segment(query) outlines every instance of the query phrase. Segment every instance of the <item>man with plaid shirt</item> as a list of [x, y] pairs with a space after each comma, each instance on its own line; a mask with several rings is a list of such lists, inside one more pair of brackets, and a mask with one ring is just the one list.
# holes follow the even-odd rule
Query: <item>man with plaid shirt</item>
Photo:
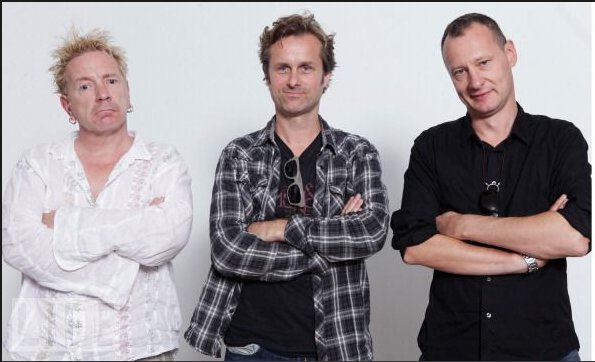
[[211, 206], [210, 229], [212, 256], [212, 266], [185, 337], [189, 344], [202, 353], [220, 358], [222, 346], [226, 346], [225, 360], [370, 360], [374, 358], [370, 330], [369, 288], [365, 259], [383, 248], [388, 226], [388, 197], [381, 179], [381, 170], [378, 152], [365, 138], [332, 128], [318, 115], [320, 98], [328, 86], [335, 66], [333, 34], [327, 35], [311, 14], [284, 16], [263, 30], [260, 40], [260, 59], [275, 108], [275, 115], [264, 129], [234, 140], [223, 151], [217, 167]]

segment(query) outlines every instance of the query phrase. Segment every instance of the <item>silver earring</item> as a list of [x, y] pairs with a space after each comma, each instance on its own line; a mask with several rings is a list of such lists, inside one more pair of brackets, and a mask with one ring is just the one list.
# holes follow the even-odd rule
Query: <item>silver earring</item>
[[77, 121], [74, 117], [70, 116], [68, 122], [69, 120], [69, 123], [73, 124], [73, 125], [77, 123]]
[[127, 113], [132, 113], [134, 111], [134, 107], [133, 105], [129, 105], [131, 106], [127, 109]]

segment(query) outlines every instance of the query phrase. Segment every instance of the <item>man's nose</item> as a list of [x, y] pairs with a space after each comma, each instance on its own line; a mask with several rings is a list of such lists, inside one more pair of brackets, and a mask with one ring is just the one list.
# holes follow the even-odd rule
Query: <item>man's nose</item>
[[483, 84], [484, 80], [479, 71], [473, 69], [469, 69], [468, 73], [469, 75], [469, 84], [471, 88], [476, 89], [480, 89]]
[[101, 84], [98, 85], [97, 90], [97, 94], [96, 94], [98, 102], [99, 101], [104, 101], [111, 100], [111, 98], [110, 94], [106, 85], [101, 83]]
[[299, 85], [299, 75], [297, 70], [291, 70], [288, 79], [288, 85], [293, 88]]

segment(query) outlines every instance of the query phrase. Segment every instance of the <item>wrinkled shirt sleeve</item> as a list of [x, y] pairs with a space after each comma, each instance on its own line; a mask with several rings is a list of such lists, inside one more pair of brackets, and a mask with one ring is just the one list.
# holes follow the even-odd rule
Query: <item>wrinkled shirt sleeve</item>
[[65, 292], [73, 292], [99, 298], [118, 309], [125, 305], [139, 268], [139, 263], [110, 252], [98, 259], [95, 263], [89, 264], [75, 272], [67, 271], [60, 267], [53, 256], [53, 230], [46, 227], [41, 220], [42, 214], [47, 211], [44, 206], [48, 186], [40, 174], [33, 169], [26, 158], [21, 158], [16, 167], [6, 189], [3, 200], [2, 227], [2, 248], [4, 261], [45, 287]]
[[317, 254], [309, 255], [287, 243], [281, 242], [265, 242], [247, 231], [248, 223], [246, 219], [246, 205], [251, 205], [251, 195], [250, 191], [240, 178], [241, 172], [238, 160], [238, 156], [229, 146], [223, 151], [217, 166], [212, 198], [210, 227], [212, 259], [214, 268], [224, 276], [266, 281], [286, 281], [305, 273], [322, 274], [328, 267], [328, 263]]
[[394, 212], [391, 221], [391, 226], [393, 233], [392, 245], [403, 257], [406, 247], [420, 244], [438, 233], [435, 219], [439, 214], [440, 206], [437, 194], [438, 187], [436, 181], [433, 153], [429, 136], [422, 134], [416, 140], [412, 149], [408, 168], [405, 173], [401, 209]]
[[[341, 211], [349, 196], [340, 190], [336, 190], [338, 194], [342, 195], [335, 208], [336, 215], [326, 218], [293, 215], [289, 220], [285, 233], [287, 242], [308, 254], [317, 253], [330, 262], [337, 262], [367, 258], [381, 249], [385, 242], [388, 225], [388, 198], [385, 187], [381, 180], [381, 166], [377, 150], [365, 140], [361, 139], [357, 147], [353, 152], [347, 167], [348, 177], [347, 184], [352, 185], [354, 194], [359, 193], [364, 201], [361, 211], [340, 216]], [[346, 170], [335, 170], [340, 173]]]
[[554, 187], [555, 191], [552, 197], [555, 201], [561, 194], [566, 194], [569, 200], [563, 209], [558, 211], [569, 223], [587, 239], [591, 240], [591, 167], [588, 161], [588, 146], [579, 129], [573, 125], [569, 125], [560, 136], [558, 142], [556, 149], [557, 154], [553, 171]]
[[66, 270], [75, 270], [114, 252], [121, 256], [145, 266], [159, 266], [173, 259], [188, 242], [192, 221], [192, 203], [191, 182], [187, 167], [178, 152], [169, 150], [170, 154], [166, 161], [158, 164], [150, 181], [153, 197], [165, 197], [164, 203], [154, 206], [147, 205], [140, 209], [112, 209], [81, 207], [66, 207], [58, 209], [55, 219], [54, 244], [54, 254], [59, 265]]

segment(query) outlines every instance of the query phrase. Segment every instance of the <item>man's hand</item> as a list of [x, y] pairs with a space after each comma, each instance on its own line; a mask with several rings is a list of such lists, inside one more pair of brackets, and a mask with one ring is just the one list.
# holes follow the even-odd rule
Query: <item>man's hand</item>
[[[549, 211], [555, 212], [564, 208], [568, 200], [567, 195], [563, 194], [550, 206]], [[547, 264], [549, 260], [542, 259], [536, 258], [537, 263], [539, 268], [543, 267]]]
[[436, 225], [439, 233], [443, 235], [451, 237], [456, 239], [463, 240], [463, 223], [465, 222], [465, 218], [469, 218], [475, 215], [468, 215], [462, 214], [452, 211], [448, 211], [436, 217]]
[[560, 210], [564, 208], [568, 200], [567, 195], [565, 194], [563, 194], [550, 206], [549, 211], [555, 211], [553, 212]]
[[247, 231], [255, 235], [262, 240], [268, 242], [284, 242], [285, 240], [284, 233], [286, 225], [288, 221], [287, 219], [275, 219], [275, 220], [255, 222], [249, 225]]
[[54, 219], [56, 211], [54, 210], [42, 214], [42, 220], [41, 218], [42, 223], [46, 225], [48, 228], [53, 229], [54, 227]]
[[356, 212], [360, 211], [364, 201], [363, 200], [360, 194], [359, 193], [355, 195], [349, 198], [349, 199], [345, 205], [341, 213], [341, 215], [345, 215], [349, 213]]
[[156, 206], [161, 204], [165, 201], [165, 197], [161, 196], [163, 197], [156, 197], [150, 202], [149, 206]]

